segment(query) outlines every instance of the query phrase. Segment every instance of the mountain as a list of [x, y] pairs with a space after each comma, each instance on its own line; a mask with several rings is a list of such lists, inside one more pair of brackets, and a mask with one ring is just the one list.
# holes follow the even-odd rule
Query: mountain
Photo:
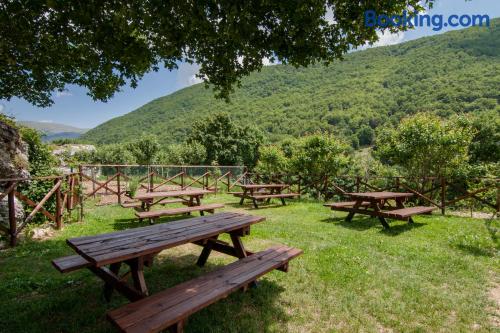
[[375, 127], [395, 125], [406, 115], [422, 111], [432, 112], [445, 117], [458, 113], [475, 113], [490, 112], [498, 117], [500, 110], [500, 19], [492, 19], [489, 27], [475, 27], [422, 38], [397, 45], [367, 49], [347, 54], [344, 61], [339, 61], [329, 66], [315, 65], [305, 68], [296, 68], [284, 65], [268, 66], [244, 79], [241, 87], [232, 95], [230, 104], [214, 99], [213, 92], [200, 84], [189, 87], [152, 101], [132, 112], [104, 123], [84, 134], [81, 139], [93, 143], [109, 143], [132, 139], [144, 132], [157, 134], [164, 143], [183, 141], [193, 122], [217, 111], [228, 111], [234, 119], [246, 124], [254, 124], [265, 132], [271, 142], [320, 130], [331, 131], [365, 144], [369, 144]]
[[35, 129], [43, 133], [44, 135], [42, 138], [43, 141], [49, 142], [58, 139], [67, 139], [78, 138], [89, 129], [83, 129], [63, 124], [48, 122], [24, 121], [18, 121], [18, 123], [24, 126]]

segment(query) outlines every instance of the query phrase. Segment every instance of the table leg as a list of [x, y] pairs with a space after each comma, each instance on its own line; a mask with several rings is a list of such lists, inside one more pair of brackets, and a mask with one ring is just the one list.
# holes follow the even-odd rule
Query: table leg
[[[113, 284], [108, 282], [105, 282], [103, 293], [106, 300], [107, 301], [109, 302], [111, 298], [114, 288]], [[114, 263], [110, 265], [110, 270], [114, 275], [118, 275], [121, 266], [121, 262], [117, 262], [119, 263]]]
[[129, 265], [131, 270], [131, 274], [134, 286], [139, 292], [146, 296], [148, 295], [148, 291], [145, 280], [144, 275], [144, 258], [142, 257], [138, 257], [140, 258], [133, 259], [128, 262]]
[[[380, 216], [378, 218], [380, 222], [385, 229], [389, 229], [390, 227], [388, 223], [387, 222], [384, 217]], [[377, 212], [381, 211], [379, 204], [380, 203], [374, 202], [372, 204], [373, 209]], [[385, 203], [385, 201], [381, 201], [380, 205], [382, 205], [382, 208]]]
[[247, 191], [245, 188], [243, 191], [243, 193], [240, 200], [239, 204], [242, 205], [243, 205], [244, 201]]
[[[351, 211], [347, 216], [345, 220], [345, 221], [350, 222], [351, 222], [353, 217], [354, 217], [355, 213], [354, 211]], [[355, 205], [354, 203], [353, 210], [354, 210], [358, 209], [361, 205], [363, 201], [364, 200], [356, 200]]]
[[234, 233], [230, 233], [231, 240], [233, 244], [236, 254], [236, 256], [240, 259], [247, 257], [247, 254], [243, 244], [241, 240], [240, 236]]
[[208, 259], [209, 256], [212, 251], [213, 245], [214, 244], [213, 241], [216, 241], [218, 237], [218, 234], [217, 236], [210, 238], [203, 247], [203, 249], [198, 259], [196, 264], [200, 267], [203, 267]]
[[[105, 283], [111, 290], [115, 290], [124, 296], [131, 301], [136, 301], [145, 297], [145, 295], [140, 292], [133, 287], [129, 286], [126, 281], [106, 267], [99, 267], [91, 266], [87, 268], [91, 271], [97, 276], [102, 279]], [[107, 292], [111, 296], [111, 292]]]
[[390, 227], [388, 223], [386, 221], [384, 217], [378, 217], [380, 222], [383, 226], [385, 229], [389, 229]]

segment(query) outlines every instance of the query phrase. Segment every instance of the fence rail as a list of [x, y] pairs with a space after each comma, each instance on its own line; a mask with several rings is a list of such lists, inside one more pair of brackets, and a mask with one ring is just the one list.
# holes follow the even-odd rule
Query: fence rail
[[[244, 166], [190, 166], [168, 165], [80, 165], [77, 172], [60, 176], [0, 179], [0, 203], [7, 198], [8, 214], [8, 225], [0, 224], [0, 230], [8, 235], [12, 246], [15, 246], [18, 234], [37, 216], [42, 215], [59, 229], [64, 225], [65, 212], [69, 217], [74, 209], [79, 206], [79, 220], [84, 218], [83, 204], [86, 199], [104, 196], [116, 198], [113, 202], [121, 203], [125, 200], [133, 200], [131, 184], [134, 180], [142, 191], [157, 191], [198, 187], [210, 190], [216, 194], [224, 190], [229, 192], [238, 185], [256, 183], [284, 183], [290, 185], [290, 189], [301, 195], [307, 194], [318, 199], [327, 200], [345, 199], [348, 192], [385, 191], [389, 190], [410, 192], [414, 194], [413, 201], [438, 207], [444, 215], [447, 209], [457, 207], [492, 208], [497, 214], [500, 210], [500, 178], [456, 179], [448, 179], [440, 177], [422, 177], [418, 178], [396, 177], [375, 177], [345, 176], [313, 178], [290, 174], [262, 174], [249, 172]], [[50, 183], [46, 192], [36, 198], [28, 193], [23, 193], [22, 187], [33, 181]], [[18, 221], [15, 200], [19, 200], [29, 208], [25, 217]], [[53, 207], [47, 207], [49, 199]]]
[[[9, 235], [9, 241], [11, 246], [16, 246], [17, 238], [22, 231], [38, 214], [42, 214], [59, 229], [63, 227], [65, 211], [70, 216], [75, 207], [79, 204], [81, 205], [81, 199], [78, 191], [81, 178], [78, 172], [66, 175], [60, 176], [0, 179], [0, 187], [4, 188], [3, 192], [0, 192], [0, 201], [7, 197], [8, 217], [8, 226], [0, 224], [0, 230]], [[24, 194], [20, 188], [33, 181], [40, 182], [52, 182], [50, 188], [41, 199], [37, 200], [33, 197], [30, 198], [28, 194]], [[15, 199], [20, 201], [32, 209], [28, 214], [19, 221], [16, 211]], [[53, 209], [46, 208], [48, 201], [54, 197], [55, 205]]]

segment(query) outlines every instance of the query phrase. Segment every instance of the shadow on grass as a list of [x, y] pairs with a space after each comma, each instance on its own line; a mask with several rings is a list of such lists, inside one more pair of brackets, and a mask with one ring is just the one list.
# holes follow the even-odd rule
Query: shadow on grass
[[240, 205], [238, 201], [237, 203], [225, 203], [225, 206], [238, 209], [244, 209], [250, 211], [258, 211], [259, 209], [270, 208], [276, 208], [285, 207], [289, 205], [289, 203], [286, 204], [288, 205], [283, 206], [281, 202], [272, 202], [268, 203], [266, 202], [258, 203], [259, 208], [255, 208], [252, 203], [248, 202], [247, 204], [246, 202], [242, 205]]
[[330, 223], [350, 229], [360, 231], [364, 231], [375, 227], [379, 229], [381, 233], [391, 236], [395, 236], [407, 231], [424, 226], [427, 224], [418, 222], [401, 224], [391, 225], [389, 220], [390, 229], [383, 228], [380, 222], [377, 218], [365, 217], [359, 217], [355, 218], [350, 222], [346, 221], [344, 217], [329, 217], [320, 221], [326, 223]]
[[[102, 294], [103, 282], [93, 274], [85, 269], [65, 274], [60, 273], [52, 267], [50, 260], [75, 253], [65, 244], [65, 239], [54, 239], [43, 241], [25, 241], [17, 247], [1, 253], [0, 260], [3, 268], [0, 272], [1, 281], [0, 288], [0, 321], [2, 325], [1, 332], [117, 332], [106, 319], [106, 312], [129, 302], [115, 292], [110, 303], [104, 302]], [[288, 318], [278, 302], [278, 294], [283, 291], [282, 287], [264, 279], [256, 289], [250, 289], [247, 293], [235, 292], [228, 297], [191, 316], [186, 328], [186, 332], [259, 332], [268, 331], [271, 326], [276, 324], [276, 320], [284, 321]], [[200, 251], [193, 251], [181, 253], [176, 249], [174, 253], [167, 251], [156, 259], [153, 267], [145, 269], [145, 276], [151, 295], [155, 293], [223, 266], [218, 258], [210, 258], [205, 267], [200, 268], [195, 264]]]

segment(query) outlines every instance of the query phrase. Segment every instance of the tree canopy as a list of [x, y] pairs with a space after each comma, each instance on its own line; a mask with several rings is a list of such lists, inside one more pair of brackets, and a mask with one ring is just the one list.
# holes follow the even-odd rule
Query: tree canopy
[[[90, 97], [105, 101], [126, 84], [136, 87], [141, 76], [152, 70], [156, 71], [162, 66], [172, 70], [182, 61], [200, 64], [200, 78], [213, 85], [218, 97], [226, 98], [243, 76], [260, 69], [265, 58], [303, 67], [316, 62], [329, 62], [341, 58], [348, 50], [377, 40], [377, 30], [364, 25], [363, 15], [366, 9], [389, 15], [400, 14], [406, 9], [410, 12], [423, 9], [420, 0], [366, 1], [335, 0], [277, 1], [250, 0], [246, 1], [205, 0], [199, 1], [146, 1], [138, 0], [116, 1], [27, 1], [11, 0], [0, 2], [0, 78], [0, 98], [20, 97], [38, 106], [47, 106], [53, 103], [51, 96], [53, 91], [64, 89], [68, 83], [88, 87]], [[390, 27], [393, 32], [406, 27]], [[426, 0], [424, 4], [432, 4], [432, 0]]]

